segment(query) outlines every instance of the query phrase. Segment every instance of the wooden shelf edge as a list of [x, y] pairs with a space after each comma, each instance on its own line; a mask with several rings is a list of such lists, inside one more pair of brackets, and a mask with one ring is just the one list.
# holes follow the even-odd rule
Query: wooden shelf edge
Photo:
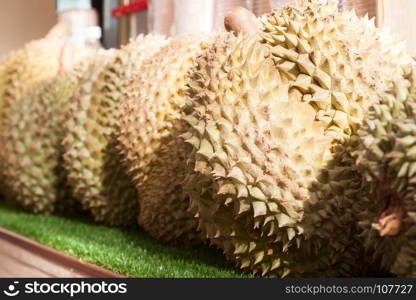
[[[53, 270], [50, 270], [52, 265], [61, 270], [67, 270], [78, 277], [89, 278], [126, 278], [126, 276], [116, 273], [106, 269], [87, 262], [82, 261], [74, 257], [65, 254], [50, 247], [41, 244], [2, 227], [0, 227], [0, 239], [3, 243], [3, 252], [7, 253], [7, 244], [13, 245], [13, 251], [16, 252], [16, 246], [23, 254], [12, 257], [15, 261], [17, 256], [23, 265], [36, 265], [38, 269], [43, 265], [42, 261], [48, 261], [48, 270], [43, 270], [49, 274], [54, 274]], [[25, 252], [32, 254], [30, 258], [26, 258]], [[34, 277], [30, 274], [25, 274], [25, 277]], [[38, 258], [39, 262], [34, 261], [33, 257]], [[1, 262], [6, 264], [4, 257]], [[59, 277], [59, 274], [54, 276]]]

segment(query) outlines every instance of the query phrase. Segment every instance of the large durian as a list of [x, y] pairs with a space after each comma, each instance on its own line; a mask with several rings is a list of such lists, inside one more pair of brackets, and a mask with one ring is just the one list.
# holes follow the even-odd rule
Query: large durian
[[353, 169], [342, 167], [351, 164], [351, 156], [345, 152], [346, 146], [356, 143], [356, 131], [370, 105], [376, 102], [393, 81], [401, 79], [403, 74], [401, 66], [410, 60], [400, 46], [386, 39], [368, 19], [358, 19], [353, 12], [338, 12], [335, 5], [312, 0], [298, 2], [264, 16], [261, 36], [232, 38], [224, 45], [216, 45], [200, 58], [193, 72], [188, 92], [191, 100], [184, 110], [187, 122], [193, 128], [183, 137], [194, 148], [189, 160], [190, 171], [186, 183], [186, 192], [190, 195], [192, 211], [198, 216], [200, 227], [211, 241], [224, 250], [225, 254], [243, 269], [264, 275], [281, 276], [340, 276], [367, 275], [371, 266], [366, 263], [353, 208], [357, 205], [353, 197], [361, 182]]
[[363, 235], [365, 244], [375, 260], [381, 258], [382, 268], [399, 276], [408, 277], [416, 277], [416, 143], [416, 70], [414, 66], [406, 69], [406, 79], [396, 82], [386, 93], [379, 104], [374, 105], [370, 108], [368, 116], [359, 130], [359, 147], [354, 151], [355, 165], [362, 175], [363, 179], [362, 189], [357, 191], [357, 201], [364, 202], [367, 207], [356, 212], [361, 218], [360, 224], [364, 230]]
[[184, 143], [178, 137], [182, 131], [181, 114], [180, 110], [185, 101], [185, 85], [187, 81], [186, 73], [194, 65], [196, 57], [206, 48], [206, 38], [197, 36], [182, 36], [173, 38], [171, 42], [142, 64], [141, 75], [134, 85], [129, 100], [124, 103], [121, 126], [120, 143], [120, 148], [125, 158], [129, 171], [140, 194], [139, 209], [139, 224], [154, 237], [162, 241], [175, 243], [186, 242], [195, 242], [199, 240], [199, 235], [196, 231], [197, 222], [187, 211], [188, 207], [188, 200], [182, 189], [182, 182], [185, 171]]
[[95, 221], [111, 225], [129, 225], [136, 222], [137, 212], [137, 195], [136, 190], [122, 168], [120, 155], [116, 147], [117, 141], [116, 136], [119, 130], [120, 108], [121, 103], [125, 100], [128, 87], [142, 71], [141, 66], [142, 62], [167, 42], [163, 36], [140, 36], [121, 49], [113, 57], [86, 76], [87, 80], [79, 91], [78, 98], [66, 123], [66, 137], [64, 141], [65, 153], [65, 164], [71, 186], [77, 199], [81, 203], [83, 208], [90, 211]]

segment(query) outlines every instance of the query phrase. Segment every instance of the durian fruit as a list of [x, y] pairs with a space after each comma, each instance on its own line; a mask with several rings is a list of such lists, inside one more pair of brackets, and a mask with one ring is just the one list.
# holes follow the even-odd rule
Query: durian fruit
[[3, 62], [3, 60], [0, 60], [0, 95], [3, 95], [5, 87], [5, 83], [7, 79], [6, 78], [6, 68]]
[[351, 157], [345, 147], [356, 145], [356, 131], [370, 105], [375, 102], [394, 81], [402, 79], [403, 74], [401, 66], [410, 60], [401, 47], [387, 39], [366, 19], [360, 19], [352, 12], [338, 12], [336, 6], [313, 0], [298, 2], [263, 17], [263, 30], [259, 37], [238, 38], [221, 47], [215, 46], [199, 59], [192, 75], [188, 93], [191, 99], [184, 110], [188, 124], [192, 127], [183, 137], [193, 148], [189, 161], [189, 174], [185, 183], [185, 191], [190, 195], [191, 209], [198, 217], [200, 228], [214, 244], [223, 249], [228, 258], [235, 261], [242, 269], [263, 275], [278, 276], [367, 276], [378, 265], [366, 263], [365, 250], [360, 239], [354, 208], [357, 204], [352, 196], [360, 186], [361, 182], [354, 169], [342, 167], [351, 164]]
[[399, 276], [406, 277], [416, 277], [416, 153], [416, 67], [406, 69], [406, 80], [398, 81], [388, 91], [379, 104], [370, 107], [370, 112], [359, 132], [359, 147], [354, 151], [355, 164], [363, 177], [363, 189], [357, 192], [357, 200], [366, 204], [367, 208], [357, 211], [361, 219], [360, 224], [363, 228], [363, 236], [369, 252], [373, 254], [373, 259], [380, 259], [383, 268]]
[[119, 130], [120, 106], [126, 97], [127, 88], [140, 73], [143, 60], [150, 56], [168, 41], [162, 36], [150, 36], [140, 36], [124, 47], [104, 63], [94, 67], [93, 71], [85, 77], [86, 81], [79, 90], [78, 96], [72, 108], [72, 112], [66, 123], [66, 136], [64, 140], [65, 156], [65, 164], [71, 186], [77, 199], [85, 210], [90, 211], [95, 221], [110, 225], [129, 225], [136, 222], [138, 196], [134, 187], [122, 168], [121, 157], [116, 147], [117, 141], [116, 136]]
[[[306, 181], [299, 173], [309, 179], [315, 175], [320, 164], [326, 161], [330, 155], [327, 150], [330, 140], [324, 136], [324, 125], [314, 120], [315, 111], [306, 103], [301, 103], [294, 93], [289, 96], [289, 84], [282, 79], [272, 60], [266, 58], [268, 49], [261, 45], [257, 36], [236, 38], [229, 36], [227, 40], [217, 43], [199, 59], [191, 78], [189, 93], [191, 100], [185, 108], [186, 120], [192, 129], [182, 137], [194, 148], [189, 160], [190, 171], [184, 188], [191, 198], [191, 209], [199, 219], [199, 226], [211, 241], [222, 249], [228, 258], [237, 262], [240, 267], [263, 275], [270, 274], [285, 276], [296, 271], [294, 254], [289, 251], [303, 240], [299, 237], [304, 229], [299, 224], [303, 216], [303, 202], [309, 197]], [[312, 152], [307, 162], [302, 156], [308, 151]], [[298, 268], [304, 267], [299, 253]], [[306, 167], [310, 169], [297, 171], [295, 167]], [[302, 253], [306, 259], [311, 255]]]
[[9, 54], [1, 63], [2, 67], [0, 83], [0, 151], [0, 185], [5, 198], [9, 202], [13, 202], [14, 199], [9, 199], [10, 193], [8, 193], [10, 187], [6, 184], [7, 179], [4, 171], [8, 168], [5, 164], [10, 155], [6, 150], [5, 144], [15, 129], [10, 123], [13, 116], [10, 111], [20, 106], [20, 100], [27, 91], [39, 83], [52, 78], [57, 74], [60, 67], [60, 56], [67, 34], [66, 26], [62, 24], [58, 24], [49, 32], [45, 38], [28, 43], [23, 48]]
[[72, 204], [65, 182], [65, 175], [62, 168], [62, 149], [61, 144], [64, 132], [62, 125], [65, 114], [69, 106], [74, 89], [81, 75], [86, 69], [86, 62], [75, 63], [74, 69], [68, 72], [63, 72], [30, 88], [26, 93], [9, 106], [7, 123], [10, 133], [7, 138], [2, 140], [3, 151], [7, 154], [2, 172], [4, 173], [4, 178], [7, 188], [5, 192], [9, 200], [14, 202], [24, 209], [36, 213], [50, 214], [56, 212], [63, 212], [71, 208]]
[[9, 54], [1, 63], [2, 68], [0, 83], [1, 83], [0, 94], [1, 120], [0, 124], [3, 125], [5, 115], [7, 118], [7, 108], [24, 94], [31, 87], [38, 83], [51, 78], [56, 75], [59, 69], [61, 49], [64, 45], [67, 34], [66, 26], [62, 24], [58, 24], [52, 28], [45, 38], [29, 42], [23, 48]]
[[125, 163], [140, 194], [139, 209], [139, 225], [160, 241], [175, 243], [199, 242], [199, 235], [196, 231], [197, 223], [193, 216], [187, 212], [189, 203], [181, 185], [185, 172], [184, 143], [178, 137], [182, 131], [181, 114], [180, 110], [185, 101], [185, 85], [187, 81], [186, 73], [194, 64], [197, 56], [203, 52], [207, 43], [207, 38], [202, 36], [184, 36], [174, 37], [169, 44], [162, 48], [154, 55], [143, 63], [141, 70], [141, 75], [134, 84], [129, 99], [123, 104], [122, 109], [121, 129], [119, 138], [121, 150], [125, 158]]

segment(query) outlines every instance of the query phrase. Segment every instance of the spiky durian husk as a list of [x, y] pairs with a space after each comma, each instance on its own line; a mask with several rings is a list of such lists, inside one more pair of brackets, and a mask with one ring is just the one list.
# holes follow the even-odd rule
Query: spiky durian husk
[[196, 231], [196, 220], [187, 212], [188, 206], [188, 199], [184, 194], [181, 185], [185, 171], [184, 143], [178, 137], [182, 131], [182, 126], [180, 109], [185, 101], [184, 91], [186, 82], [186, 72], [194, 65], [196, 57], [206, 48], [206, 38], [197, 36], [183, 36], [175, 38], [152, 57], [143, 63], [141, 76], [135, 84], [130, 99], [124, 103], [123, 108], [120, 142], [121, 150], [126, 159], [126, 163], [140, 194], [140, 203], [139, 224], [154, 237], [162, 241], [175, 243], [199, 241], [199, 235]]
[[[84, 130], [86, 123], [94, 122], [92, 117], [87, 110], [91, 105], [99, 76], [102, 71], [113, 57], [115, 56], [118, 50], [111, 49], [109, 50], [99, 50], [96, 54], [90, 61], [84, 74], [80, 78], [74, 92], [70, 106], [63, 122], [65, 133], [62, 143], [63, 149], [63, 166], [67, 175], [67, 179], [71, 194], [78, 203], [85, 194], [97, 192], [85, 185], [82, 190], [75, 188], [77, 183], [85, 177], [98, 181], [100, 180], [92, 175], [90, 170], [81, 169], [87, 160], [94, 161], [94, 157], [91, 153], [97, 154], [94, 151], [94, 146], [98, 144], [99, 140], [95, 139], [91, 133]], [[76, 156], [71, 156], [76, 150], [80, 152], [80, 157]], [[92, 147], [86, 148], [84, 144], [88, 144]], [[69, 148], [73, 152], [68, 152]], [[77, 173], [73, 170], [77, 168]]]
[[2, 69], [0, 93], [0, 184], [5, 198], [9, 203], [15, 200], [13, 194], [7, 192], [12, 188], [7, 183], [8, 181], [5, 172], [8, 168], [6, 159], [10, 158], [9, 154], [6, 150], [6, 144], [14, 128], [10, 123], [13, 116], [10, 111], [20, 106], [20, 102], [22, 98], [32, 87], [41, 82], [53, 78], [58, 72], [60, 65], [59, 59], [64, 42], [64, 37], [54, 38], [49, 37], [28, 43], [23, 48], [9, 54], [2, 62]]
[[406, 71], [407, 79], [395, 83], [382, 99], [380, 104], [370, 107], [368, 117], [359, 131], [359, 147], [355, 151], [356, 166], [363, 175], [363, 188], [357, 192], [357, 200], [367, 203], [368, 209], [357, 211], [361, 219], [360, 225], [364, 228], [363, 236], [369, 252], [373, 254], [373, 259], [381, 259], [382, 267], [399, 276], [410, 277], [416, 277], [416, 202], [415, 198], [416, 176], [416, 71], [414, 66]]
[[[192, 100], [184, 110], [188, 115], [185, 119], [192, 128], [183, 138], [195, 148], [190, 158], [190, 174], [186, 181], [186, 192], [190, 194], [192, 211], [198, 216], [201, 228], [212, 242], [222, 248], [229, 259], [236, 260], [240, 267], [265, 275], [269, 273], [282, 276], [302, 271], [305, 266], [301, 264], [302, 256], [309, 257], [309, 253], [298, 254], [297, 267], [293, 266], [294, 252], [289, 250], [302, 242], [301, 233], [304, 229], [299, 225], [303, 215], [303, 203], [309, 196], [305, 178], [315, 177], [318, 170], [312, 166], [326, 160], [329, 139], [324, 137], [323, 122], [314, 121], [315, 112], [307, 103], [302, 103], [294, 93], [289, 96], [289, 84], [284, 82], [270, 59], [265, 58], [268, 54], [267, 48], [260, 44], [257, 37], [246, 38], [229, 36], [226, 40], [218, 42], [206, 55], [201, 57], [193, 74], [189, 92]], [[306, 167], [313, 165], [307, 170], [295, 170], [297, 160]], [[314, 156], [301, 157], [308, 151], [316, 152]]]
[[[6, 67], [2, 60], [1, 62], [0, 60], [0, 95], [4, 95], [5, 83], [7, 79], [6, 76]], [[1, 101], [0, 103], [1, 105]]]
[[8, 55], [2, 62], [2, 72], [1, 79], [2, 85], [0, 97], [1, 113], [1, 125], [3, 125], [8, 114], [7, 111], [8, 107], [21, 98], [21, 96], [33, 86], [38, 83], [51, 78], [56, 75], [59, 69], [59, 61], [61, 50], [64, 44], [64, 39], [46, 39], [46, 38], [30, 42], [22, 48]]
[[358, 18], [354, 11], [346, 11], [338, 12], [336, 3], [325, 3], [319, 0], [307, 0], [299, 2], [299, 6], [293, 5], [263, 16], [263, 43], [270, 47], [271, 57], [282, 74], [292, 80], [297, 80], [301, 88], [307, 87], [303, 94], [309, 94], [303, 101], [309, 102], [315, 109], [317, 113], [317, 119], [325, 122], [329, 127], [326, 131], [338, 141], [349, 137], [360, 123], [368, 106], [376, 100], [374, 96], [378, 95], [384, 91], [392, 81], [402, 75], [401, 65], [409, 63], [411, 58], [405, 52], [402, 44], [398, 43], [377, 29], [371, 21], [365, 18]]
[[109, 225], [129, 225], [135, 223], [138, 209], [137, 205], [138, 197], [136, 190], [122, 167], [121, 156], [116, 148], [117, 141], [116, 137], [119, 131], [120, 105], [125, 100], [127, 89], [141, 72], [141, 65], [144, 60], [168, 42], [163, 36], [140, 36], [121, 49], [114, 57], [110, 59], [94, 78], [92, 90], [81, 89], [79, 104], [75, 107], [66, 127], [67, 135], [64, 145], [66, 152], [65, 156], [66, 166], [74, 193], [84, 209], [89, 210], [96, 221]]
[[46, 80], [31, 88], [16, 102], [7, 109], [9, 114], [7, 123], [10, 129], [10, 134], [3, 141], [4, 150], [7, 155], [3, 171], [7, 188], [8, 199], [16, 203], [24, 209], [36, 213], [50, 214], [54, 212], [62, 212], [72, 207], [72, 202], [67, 189], [65, 177], [62, 167], [62, 149], [61, 144], [64, 133], [62, 125], [64, 116], [68, 109], [73, 92], [79, 78], [86, 68], [86, 63], [80, 63], [70, 72], [57, 75], [53, 78]]
[[263, 47], [254, 38], [237, 40], [224, 48], [225, 58], [214, 48], [211, 55], [203, 56], [195, 69], [189, 93], [193, 101], [185, 110], [188, 122], [192, 128], [185, 137], [194, 149], [190, 159], [190, 174], [186, 182], [192, 205], [200, 220], [200, 226], [210, 239], [242, 268], [257, 273], [279, 276], [341, 276], [366, 275], [370, 266], [362, 263], [364, 251], [359, 238], [354, 211], [359, 205], [352, 196], [362, 183], [352, 167], [352, 157], [345, 149], [356, 144], [356, 130], [371, 103], [375, 101], [393, 81], [402, 77], [401, 65], [411, 60], [398, 46], [385, 40], [368, 20], [357, 18], [354, 13], [336, 11], [336, 7], [316, 1], [303, 1], [263, 17], [264, 30], [261, 36]]

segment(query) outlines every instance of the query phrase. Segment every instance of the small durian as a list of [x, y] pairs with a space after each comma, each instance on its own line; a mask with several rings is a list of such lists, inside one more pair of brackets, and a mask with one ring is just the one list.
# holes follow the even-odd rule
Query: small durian
[[31, 41], [22, 48], [13, 52], [6, 57], [1, 61], [0, 98], [0, 184], [6, 201], [13, 203], [15, 199], [13, 193], [8, 193], [12, 188], [8, 186], [8, 182], [15, 184], [7, 178], [6, 170], [10, 170], [7, 159], [14, 155], [7, 151], [7, 142], [18, 129], [14, 127], [11, 123], [16, 121], [16, 117], [11, 112], [22, 108], [20, 103], [28, 91], [43, 81], [52, 80], [53, 77], [57, 75], [60, 68], [60, 56], [68, 34], [67, 27], [63, 24], [58, 24], [52, 28], [45, 38], [39, 40]]
[[66, 122], [66, 137], [64, 141], [65, 155], [65, 165], [73, 193], [84, 209], [90, 212], [95, 221], [112, 226], [130, 225], [136, 223], [138, 198], [136, 190], [130, 179], [125, 173], [121, 161], [121, 156], [116, 148], [117, 136], [119, 129], [120, 107], [127, 96], [127, 89], [142, 71], [141, 66], [142, 62], [167, 43], [167, 39], [161, 36], [148, 35], [138, 37], [104, 62], [100, 62], [86, 77], [76, 97], [71, 114]]
[[388, 39], [367, 19], [360, 19], [352, 12], [338, 11], [336, 6], [315, 0], [307, 0], [292, 4], [262, 17], [262, 32], [252, 37], [230, 37], [228, 43], [215, 45], [199, 58], [191, 76], [188, 93], [190, 99], [184, 108], [185, 118], [191, 128], [183, 137], [193, 149], [189, 157], [188, 175], [185, 181], [185, 192], [190, 196], [191, 210], [199, 218], [199, 226], [209, 239], [244, 270], [270, 276], [364, 276], [378, 271], [378, 265], [366, 260], [355, 213], [355, 193], [362, 183], [351, 166], [352, 156], [344, 149], [357, 144], [357, 129], [362, 122], [370, 105], [378, 101], [392, 83], [403, 78], [402, 66], [411, 60], [400, 45]]
[[186, 74], [195, 63], [197, 57], [206, 49], [207, 37], [203, 36], [186, 36], [174, 37], [169, 44], [162, 48], [154, 55], [143, 63], [140, 76], [133, 86], [130, 97], [122, 106], [121, 130], [119, 138], [121, 151], [125, 158], [125, 163], [140, 194], [138, 224], [160, 241], [173, 243], [190, 242], [199, 242], [201, 236], [196, 232], [197, 223], [193, 216], [187, 211], [189, 204], [188, 199], [182, 189], [182, 181], [185, 174], [185, 160], [183, 147], [187, 146], [177, 137], [182, 133], [181, 108], [185, 102], [185, 86], [187, 82]]
[[416, 185], [416, 66], [410, 66], [406, 71], [406, 78], [395, 83], [386, 93], [380, 102], [370, 107], [368, 116], [359, 130], [359, 147], [354, 152], [354, 162], [362, 177], [363, 182], [362, 189], [357, 191], [357, 200], [366, 204], [365, 208], [357, 211], [363, 231], [362, 235], [366, 246], [373, 259], [381, 261], [382, 268], [398, 276], [405, 277], [416, 277], [416, 200], [415, 195]]
[[[9, 106], [7, 123], [10, 133], [3, 141], [3, 151], [7, 153], [3, 169], [4, 178], [7, 188], [5, 192], [8, 199], [24, 209], [34, 213], [50, 214], [56, 212], [61, 213], [72, 209], [72, 201], [69, 195], [62, 166], [62, 148], [61, 144], [64, 133], [62, 125], [69, 106], [73, 92], [79, 79], [86, 69], [85, 57], [73, 54], [80, 58], [81, 62], [75, 62], [72, 70], [64, 70], [52, 78], [41, 82], [31, 88], [17, 100]], [[85, 51], [85, 56], [90, 54], [90, 51]]]
[[65, 43], [66, 38], [68, 34], [66, 26], [62, 24], [58, 24], [52, 28], [45, 38], [29, 42], [22, 48], [11, 53], [2, 60], [1, 64], [1, 68], [0, 109], [1, 118], [0, 126], [7, 121], [7, 108], [19, 99], [25, 92], [38, 83], [53, 77], [58, 73], [60, 66], [60, 59], [61, 51]]

